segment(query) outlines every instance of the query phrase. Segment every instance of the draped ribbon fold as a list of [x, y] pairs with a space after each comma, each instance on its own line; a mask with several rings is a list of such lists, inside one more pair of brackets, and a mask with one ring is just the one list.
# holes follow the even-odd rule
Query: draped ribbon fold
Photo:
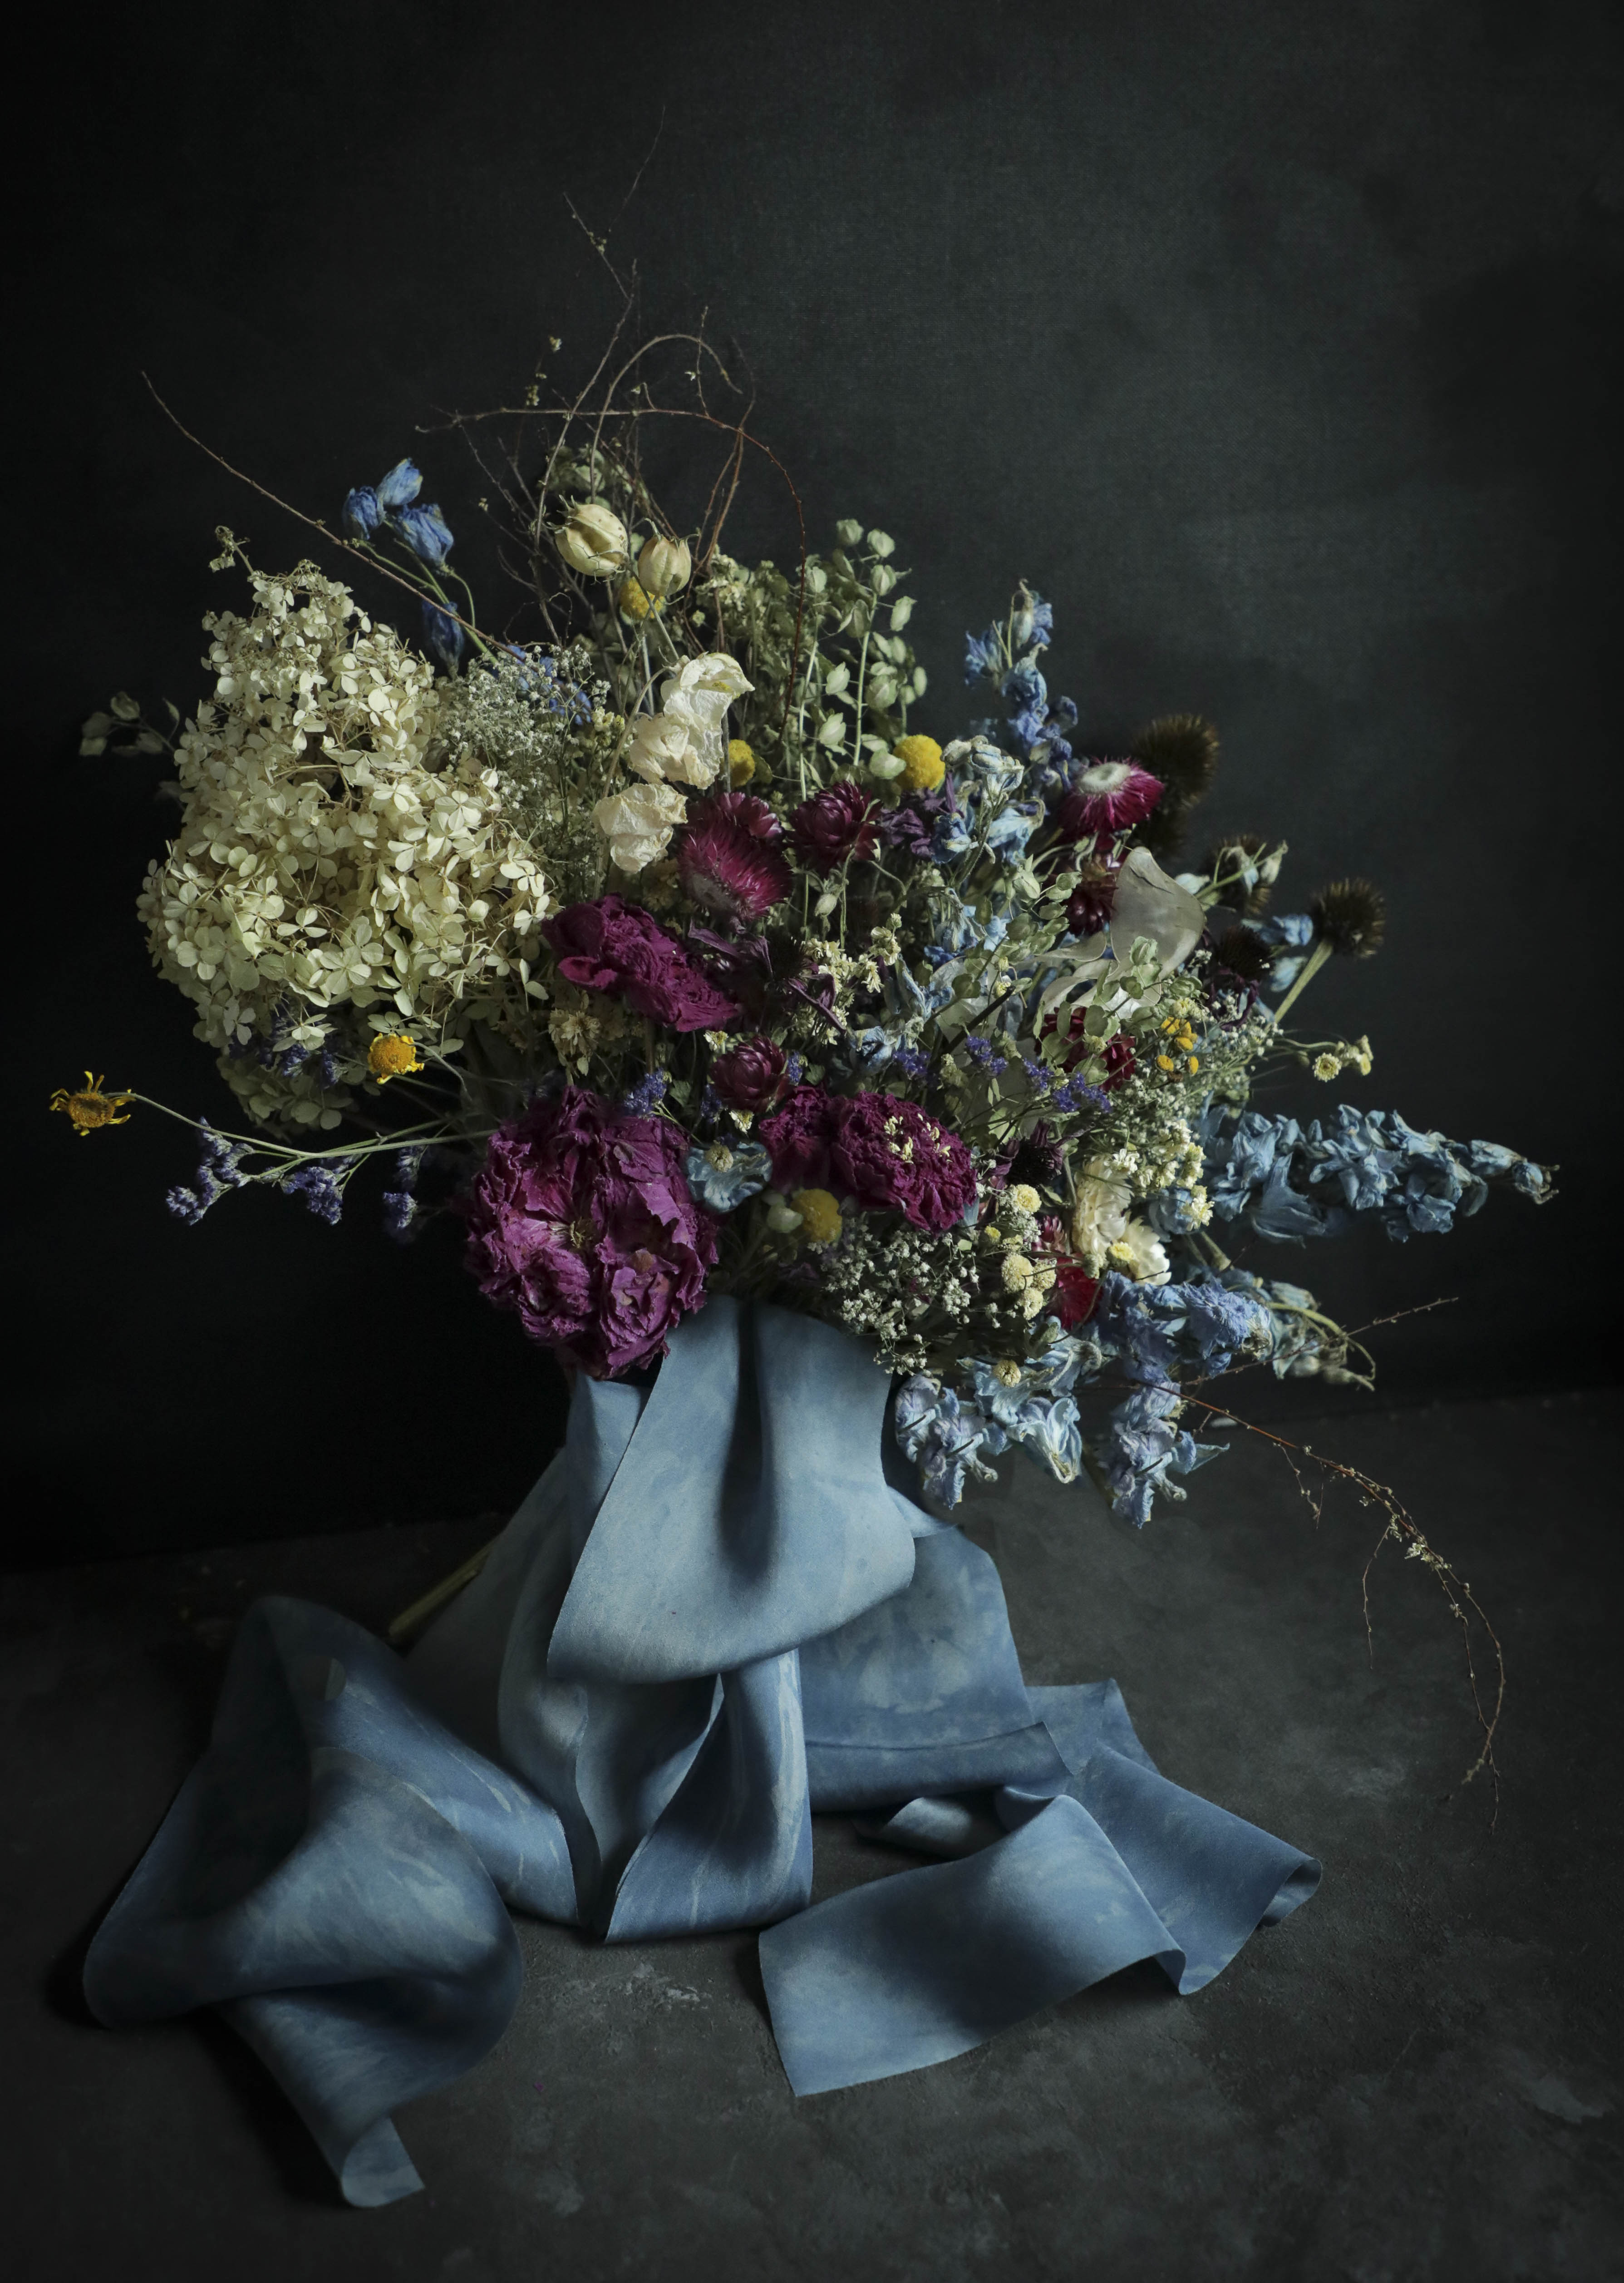
[[[1258, 1925], [1275, 1922], [1314, 1891], [1317, 1862], [1162, 1777], [1138, 1741], [1115, 1682], [1028, 1687], [991, 1558], [902, 1495], [884, 1422], [889, 1383], [859, 1343], [789, 1311], [716, 1298], [679, 1329], [651, 1387], [578, 1381], [565, 1442], [466, 1591], [405, 1661], [334, 1612], [282, 1597], [255, 1603], [235, 1640], [209, 1747], [96, 1936], [84, 1969], [88, 2001], [108, 2025], [136, 2024], [214, 2004], [260, 2055], [306, 2120], [354, 2204], [383, 2204], [421, 2186], [390, 2119], [394, 2107], [459, 2077], [500, 2038], [517, 2002], [522, 1968], [509, 1908], [577, 1925], [611, 1942], [757, 1925], [773, 2031], [796, 2093], [827, 2092], [944, 2060], [1135, 1961], [1154, 1958], [1182, 1993], [1210, 1981]], [[810, 1907], [812, 1811], [852, 1811], [866, 1835], [939, 1858]]]

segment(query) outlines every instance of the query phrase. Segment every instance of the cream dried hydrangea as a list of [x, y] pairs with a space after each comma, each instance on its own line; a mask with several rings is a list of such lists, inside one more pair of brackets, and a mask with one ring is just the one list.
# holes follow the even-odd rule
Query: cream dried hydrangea
[[217, 568], [242, 559], [253, 586], [253, 610], [206, 619], [216, 688], [177, 742], [177, 773], [184, 814], [166, 859], [151, 866], [139, 907], [156, 964], [198, 1007], [197, 1034], [221, 1051], [221, 1070], [254, 1119], [331, 1127], [349, 1099], [344, 1082], [361, 1079], [370, 1035], [404, 1024], [439, 1051], [455, 1048], [475, 1021], [510, 1032], [524, 1022], [540, 922], [555, 906], [533, 853], [506, 817], [498, 774], [467, 753], [428, 766], [441, 703], [432, 667], [359, 609], [348, 588], [305, 563], [285, 578], [255, 573], [228, 533]]

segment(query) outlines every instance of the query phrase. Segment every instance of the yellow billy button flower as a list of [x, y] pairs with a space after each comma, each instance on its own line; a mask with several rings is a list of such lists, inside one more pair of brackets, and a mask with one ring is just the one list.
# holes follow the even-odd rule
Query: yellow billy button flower
[[751, 781], [757, 774], [758, 761], [752, 748], [743, 738], [733, 738], [728, 741], [727, 753], [731, 789], [738, 790]]
[[618, 606], [623, 617], [638, 623], [647, 619], [652, 611], [657, 612], [662, 606], [659, 598], [651, 598], [637, 577], [629, 575], [620, 585], [617, 596]]
[[896, 742], [892, 752], [905, 764], [899, 781], [905, 791], [933, 791], [942, 785], [945, 773], [942, 746], [931, 737], [921, 735], [908, 735]]
[[393, 1078], [422, 1071], [426, 1066], [417, 1057], [415, 1043], [409, 1036], [400, 1034], [379, 1034], [373, 1039], [368, 1052], [368, 1070], [381, 1085]]
[[801, 1216], [801, 1231], [803, 1241], [811, 1245], [821, 1247], [834, 1243], [841, 1235], [843, 1225], [838, 1202], [831, 1193], [818, 1188], [795, 1191], [790, 1199], [791, 1205]]
[[129, 1122], [128, 1111], [121, 1116], [117, 1113], [135, 1097], [121, 1090], [105, 1091], [105, 1076], [93, 1078], [87, 1069], [83, 1088], [74, 1090], [58, 1088], [52, 1095], [49, 1107], [53, 1111], [63, 1111], [82, 1139], [93, 1129]]

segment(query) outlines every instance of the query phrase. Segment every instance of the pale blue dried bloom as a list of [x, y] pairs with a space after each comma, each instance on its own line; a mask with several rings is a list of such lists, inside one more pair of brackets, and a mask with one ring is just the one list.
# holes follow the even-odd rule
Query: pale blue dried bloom
[[707, 1147], [695, 1144], [687, 1154], [686, 1170], [688, 1185], [694, 1196], [710, 1211], [727, 1213], [764, 1189], [771, 1178], [772, 1162], [768, 1151], [758, 1142], [745, 1141], [732, 1144], [722, 1141]]
[[423, 641], [431, 656], [444, 673], [451, 676], [457, 672], [466, 644], [464, 630], [457, 619], [430, 597], [424, 596], [422, 604]]

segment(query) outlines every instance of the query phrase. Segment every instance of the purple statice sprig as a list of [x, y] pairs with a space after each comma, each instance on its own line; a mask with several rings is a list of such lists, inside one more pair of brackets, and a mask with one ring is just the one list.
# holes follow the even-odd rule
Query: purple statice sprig
[[890, 1058], [891, 1068], [910, 1079], [921, 1080], [928, 1079], [932, 1068], [932, 1056], [921, 1048], [905, 1046], [897, 1048]]
[[342, 1216], [342, 1181], [330, 1164], [309, 1162], [280, 1177], [276, 1185], [285, 1193], [300, 1196], [308, 1211], [332, 1227], [338, 1225]]
[[990, 1077], [996, 1078], [1001, 1075], [1007, 1067], [1007, 1057], [999, 1054], [992, 1042], [978, 1035], [971, 1034], [965, 1038], [964, 1046], [970, 1061]]
[[656, 1113], [671, 1085], [671, 1075], [666, 1070], [657, 1069], [650, 1071], [628, 1090], [621, 1098], [620, 1108], [627, 1116], [649, 1117]]
[[251, 1144], [230, 1141], [204, 1120], [199, 1122], [199, 1162], [192, 1188], [178, 1185], [167, 1191], [166, 1202], [170, 1212], [190, 1225], [195, 1225], [226, 1190], [248, 1185], [254, 1177], [242, 1171], [242, 1161], [249, 1153]]

